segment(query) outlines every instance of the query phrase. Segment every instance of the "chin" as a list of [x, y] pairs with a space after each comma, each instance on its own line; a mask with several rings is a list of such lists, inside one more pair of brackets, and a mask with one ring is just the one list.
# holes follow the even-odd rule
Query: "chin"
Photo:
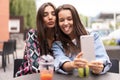
[[54, 28], [54, 26], [49, 26], [46, 28]]

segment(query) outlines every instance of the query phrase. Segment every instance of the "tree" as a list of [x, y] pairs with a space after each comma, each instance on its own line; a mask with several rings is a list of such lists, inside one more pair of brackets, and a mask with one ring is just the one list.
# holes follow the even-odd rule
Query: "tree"
[[36, 26], [36, 7], [35, 0], [10, 0], [10, 16], [23, 16], [24, 18], [24, 29], [35, 28]]
[[88, 26], [88, 18], [87, 17], [83, 15], [79, 15], [79, 16], [81, 20], [83, 25], [86, 27]]

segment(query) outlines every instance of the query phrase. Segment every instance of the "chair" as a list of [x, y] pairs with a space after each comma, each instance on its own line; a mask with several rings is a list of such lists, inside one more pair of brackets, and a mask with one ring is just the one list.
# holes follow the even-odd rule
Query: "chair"
[[16, 46], [16, 41], [17, 40], [13, 39], [8, 40], [11, 41], [13, 43], [14, 47], [13, 51], [16, 55], [16, 59], [17, 57]]
[[23, 61], [25, 60], [23, 59], [15, 59], [14, 62], [14, 67], [13, 76], [15, 79], [15, 75]]
[[10, 42], [9, 49], [10, 50], [8, 50], [6, 55], [8, 56], [8, 64], [9, 62], [9, 55], [12, 54], [13, 54], [13, 59], [15, 59], [14, 53], [16, 48], [15, 49], [16, 45], [15, 47], [16, 43], [15, 45], [15, 40], [8, 40], [9, 44]]
[[115, 59], [110, 59], [110, 60], [112, 64], [112, 66], [108, 72], [119, 73], [119, 60]]
[[4, 42], [3, 45], [3, 49], [4, 50], [0, 51], [0, 55], [2, 56], [2, 66], [4, 69], [4, 73], [6, 70], [5, 71], [6, 63], [6, 54], [10, 52], [9, 51], [11, 48], [11, 43], [9, 42]]
[[12, 40], [14, 41], [14, 52], [16, 53], [16, 57], [17, 59], [17, 54], [16, 47], [17, 49], [16, 44], [17, 46], [16, 40]]

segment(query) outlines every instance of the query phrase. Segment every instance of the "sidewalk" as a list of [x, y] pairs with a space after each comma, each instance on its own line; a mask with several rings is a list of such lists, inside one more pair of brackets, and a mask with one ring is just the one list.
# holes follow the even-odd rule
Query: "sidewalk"
[[[2, 61], [1, 63], [2, 59], [0, 56], [0, 80], [11, 80], [13, 77], [13, 72], [14, 66], [13, 55], [10, 55], [9, 57], [10, 61], [9, 65], [7, 60], [6, 72], [5, 73], [2, 67]], [[17, 58], [23, 58], [23, 56], [24, 48], [20, 48], [22, 49], [17, 49]], [[24, 45], [23, 44], [23, 46], [24, 46]], [[15, 56], [16, 56], [16, 55], [15, 54]]]

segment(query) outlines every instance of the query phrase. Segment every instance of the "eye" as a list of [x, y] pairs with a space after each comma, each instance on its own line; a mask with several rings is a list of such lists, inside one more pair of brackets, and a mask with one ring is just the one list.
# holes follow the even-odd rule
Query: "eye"
[[61, 18], [60, 17], [59, 22], [63, 22], [64, 20], [65, 19]]
[[66, 18], [70, 21], [72, 20], [72, 17], [70, 17]]
[[45, 17], [49, 14], [47, 12], [44, 12], [43, 16]]
[[55, 11], [52, 11], [52, 13], [51, 13], [54, 17], [55, 15]]

